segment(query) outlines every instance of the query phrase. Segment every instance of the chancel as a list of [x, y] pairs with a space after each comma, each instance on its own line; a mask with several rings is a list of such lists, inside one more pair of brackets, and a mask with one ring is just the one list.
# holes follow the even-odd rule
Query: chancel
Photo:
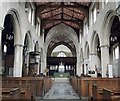
[[99, 1], [91, 0], [44, 0], [11, 0], [13, 1], [7, 0], [5, 1], [1, 0], [0, 3], [0, 69], [1, 81], [0, 84], [0, 100], [5, 101], [28, 100], [37, 101], [54, 101], [58, 100], [79, 101], [84, 101], [88, 100], [93, 101], [101, 101], [105, 100], [112, 101], [120, 101], [120, 0], [97, 0]]

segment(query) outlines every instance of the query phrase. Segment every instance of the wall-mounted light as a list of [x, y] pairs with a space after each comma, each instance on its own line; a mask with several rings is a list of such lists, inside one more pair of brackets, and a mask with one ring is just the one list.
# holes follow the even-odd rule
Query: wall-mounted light
[[99, 51], [101, 50], [99, 44], [96, 49], [97, 52], [101, 52]]
[[110, 41], [113, 42], [117, 41], [117, 37], [116, 36], [112, 36], [111, 34], [110, 39]]
[[6, 39], [11, 40], [13, 39], [13, 35], [9, 34], [7, 34], [6, 37]]

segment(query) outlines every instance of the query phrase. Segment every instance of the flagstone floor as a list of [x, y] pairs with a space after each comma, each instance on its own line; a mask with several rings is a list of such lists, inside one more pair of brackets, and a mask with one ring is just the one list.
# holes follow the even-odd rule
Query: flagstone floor
[[[44, 96], [43, 101], [82, 101], [84, 100], [80, 100], [79, 96], [77, 95], [69, 83], [69, 80], [66, 78], [56, 78], [54, 81], [52, 86], [48, 93]], [[40, 101], [39, 99], [38, 101]]]

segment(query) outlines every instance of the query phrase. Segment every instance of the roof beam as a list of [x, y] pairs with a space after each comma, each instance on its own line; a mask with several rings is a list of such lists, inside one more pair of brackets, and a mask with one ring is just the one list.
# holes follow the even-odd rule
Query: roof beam
[[[83, 4], [79, 5], [68, 5], [58, 4], [52, 5], [48, 4], [50, 5], [41, 5], [37, 8], [39, 9], [43, 8], [44, 9], [53, 7], [52, 8], [60, 7], [67, 8], [76, 8], [80, 10], [83, 9], [88, 10], [88, 6], [82, 5]], [[41, 11], [41, 10], [40, 9], [40, 11]]]
[[43, 14], [51, 12], [55, 10], [59, 9], [59, 7], [54, 9], [51, 10], [51, 9], [48, 11], [46, 11], [39, 14]]
[[[43, 24], [43, 28], [48, 29], [45, 27], [46, 24], [48, 24], [48, 23], [53, 23], [52, 26], [49, 27], [48, 28], [51, 28], [54, 27], [56, 25], [61, 23], [63, 23], [71, 27], [73, 27], [73, 28], [80, 29], [82, 26], [81, 26], [82, 24], [81, 25], [77, 23], [75, 23], [75, 22], [71, 21], [73, 23], [77, 24], [78, 27], [73, 26], [72, 24], [71, 25], [67, 23], [65, 23], [65, 20], [63, 20], [63, 21], [56, 24], [53, 23], [53, 21], [50, 22], [47, 22], [47, 23]], [[69, 22], [70, 22], [70, 21]]]
[[78, 21], [80, 22], [84, 20], [83, 19], [79, 19], [71, 15], [64, 13], [64, 15], [71, 17], [71, 20], [73, 18]]
[[47, 8], [57, 8], [55, 7], [60, 8], [75, 8], [82, 11], [83, 13], [84, 11], [85, 16], [89, 16], [88, 15], [89, 8], [87, 6], [81, 5], [82, 6], [76, 5], [60, 5], [54, 4], [56, 5], [51, 5], [39, 6], [37, 10], [37, 14], [38, 16], [41, 12], [42, 11]]
[[56, 16], [61, 15], [61, 13], [60, 13], [53, 15], [49, 17], [43, 18], [41, 17], [42, 20], [46, 20]]
[[[48, 24], [46, 23], [51, 23], [55, 21], [61, 21], [61, 20], [61, 19], [46, 19], [48, 20], [43, 20], [43, 25]], [[64, 21], [71, 22], [75, 23], [79, 25], [78, 21], [74, 20], [64, 19], [63, 18], [62, 21]], [[82, 21], [81, 22], [82, 24]]]
[[63, 22], [65, 24], [71, 27], [78, 29], [80, 29], [80, 26], [76, 27], [71, 24], [70, 24]]
[[44, 26], [42, 27], [45, 29], [52, 28], [53, 27], [61, 23], [62, 22], [58, 22], [60, 23], [52, 24], [53, 25], [48, 27]]
[[83, 16], [85, 15], [81, 13], [74, 10], [72, 10], [68, 8], [66, 9], [77, 14], [83, 15]]

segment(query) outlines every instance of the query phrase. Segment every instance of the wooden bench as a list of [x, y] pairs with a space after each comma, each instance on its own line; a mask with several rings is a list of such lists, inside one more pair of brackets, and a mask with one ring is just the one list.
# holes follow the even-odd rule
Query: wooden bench
[[100, 99], [98, 100], [102, 99], [103, 89], [102, 88], [98, 88], [96, 84], [93, 84], [92, 89], [92, 94], [93, 100], [97, 100]]
[[86, 77], [79, 77], [78, 79], [78, 83], [77, 86], [78, 84], [77, 90], [78, 88], [78, 95], [79, 95], [81, 99], [87, 98], [91, 99], [93, 95], [92, 92], [92, 84], [103, 85], [108, 85], [113, 86], [116, 81], [116, 85], [118, 82], [120, 85], [120, 78], [100, 78]]
[[76, 77], [70, 77], [70, 80], [69, 81], [75, 92], [78, 93], [78, 78]]
[[33, 99], [34, 97], [32, 92], [34, 91], [31, 85], [21, 84], [23, 85], [13, 84], [5, 84], [1, 86], [3, 87], [1, 88], [10, 88], [19, 87], [20, 89], [20, 98], [17, 99]]
[[120, 89], [115, 89], [117, 90], [113, 89], [115, 90], [111, 90], [104, 88], [103, 91], [103, 98], [104, 100], [115, 101], [120, 101]]
[[11, 99], [19, 99], [20, 97], [20, 88], [2, 88], [2, 97], [3, 101], [5, 98], [6, 100]]
[[49, 77], [45, 77], [44, 80], [44, 85], [43, 83], [44, 87], [44, 94], [46, 94], [48, 92], [52, 85], [52, 79]]
[[[94, 100], [98, 100], [103, 99], [103, 89], [106, 88], [113, 90], [114, 89], [119, 89], [119, 84], [120, 80], [112, 79], [107, 79], [109, 80], [104, 81], [106, 80], [100, 80], [97, 84], [93, 84], [92, 87], [92, 95]], [[114, 86], [113, 87], [113, 85], [114, 85]]]
[[79, 95], [81, 99], [88, 98], [90, 91], [89, 89], [91, 89], [92, 87], [89, 88], [89, 86], [88, 84], [93, 82], [96, 83], [97, 79], [98, 78], [85, 77], [82, 77], [78, 78], [78, 95]]
[[3, 77], [2, 80], [2, 85], [6, 84], [15, 85], [19, 87], [19, 86], [23, 88], [22, 85], [26, 85], [26, 88], [28, 84], [32, 90], [30, 90], [30, 94], [31, 93], [33, 98], [35, 98], [35, 96], [37, 96], [42, 97], [43, 95], [43, 80], [45, 79], [38, 77]]

